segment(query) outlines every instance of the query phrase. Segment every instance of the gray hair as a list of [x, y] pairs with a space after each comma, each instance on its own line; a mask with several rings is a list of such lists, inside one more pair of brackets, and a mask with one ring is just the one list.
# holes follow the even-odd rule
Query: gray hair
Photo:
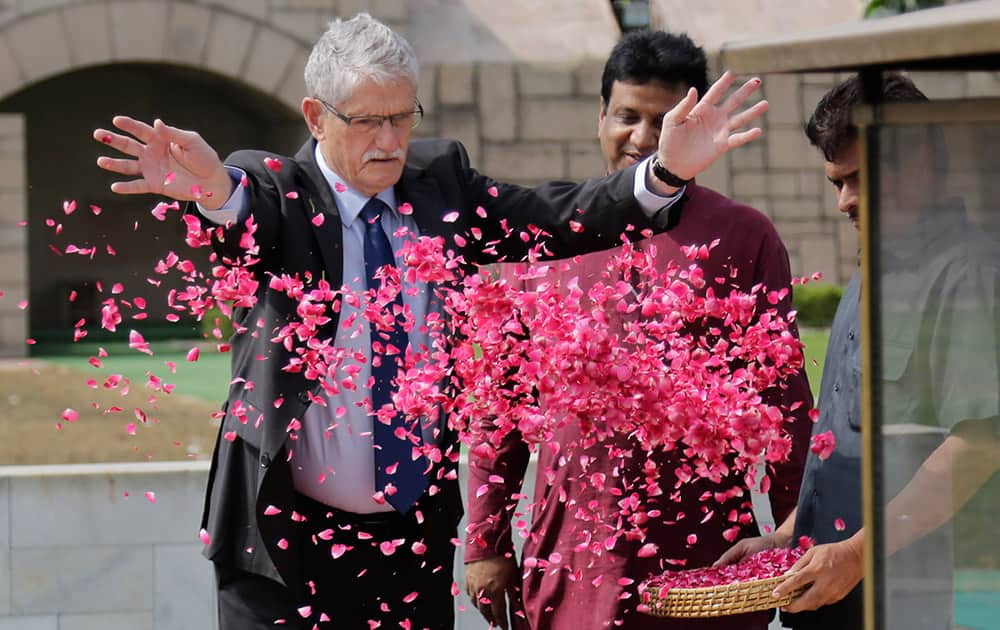
[[418, 65], [414, 51], [406, 40], [387, 26], [365, 13], [360, 13], [348, 20], [334, 19], [313, 47], [305, 67], [304, 78], [309, 95], [336, 104], [347, 100], [357, 86], [367, 80], [384, 83], [405, 78], [416, 87], [418, 76]]

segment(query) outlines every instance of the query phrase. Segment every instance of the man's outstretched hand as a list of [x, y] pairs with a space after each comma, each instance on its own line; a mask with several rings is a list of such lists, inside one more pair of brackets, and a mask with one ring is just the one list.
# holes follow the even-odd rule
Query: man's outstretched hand
[[100, 129], [94, 131], [94, 139], [131, 157], [127, 158], [98, 157], [97, 164], [101, 169], [138, 179], [114, 182], [110, 189], [117, 194], [157, 194], [181, 201], [198, 201], [205, 209], [214, 210], [224, 205], [232, 191], [232, 181], [214, 149], [196, 132], [170, 127], [158, 119], [151, 125], [126, 116], [115, 116], [112, 122], [122, 133]]
[[754, 91], [759, 88], [761, 81], [757, 78], [750, 79], [723, 101], [723, 97], [735, 81], [735, 76], [728, 71], [711, 86], [699, 101], [696, 89], [691, 88], [683, 99], [663, 117], [657, 154], [662, 165], [673, 174], [683, 179], [691, 179], [703, 171], [728, 150], [747, 144], [761, 135], [761, 129], [756, 127], [740, 131], [767, 111], [768, 105], [767, 100], [762, 100], [745, 109], [739, 109]]

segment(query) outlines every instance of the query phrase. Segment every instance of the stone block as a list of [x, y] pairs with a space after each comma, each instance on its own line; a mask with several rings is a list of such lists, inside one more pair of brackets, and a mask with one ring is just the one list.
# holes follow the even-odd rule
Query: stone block
[[[110, 611], [129, 612], [142, 612], [152, 609], [152, 583], [153, 579], [152, 548], [148, 546], [113, 545], [70, 548], [12, 550], [12, 609], [17, 613], [35, 614], [56, 613], [81, 613]], [[75, 523], [71, 519], [63, 524], [70, 529]]]
[[154, 551], [154, 612], [157, 630], [184, 630], [192, 628], [210, 628], [215, 616], [215, 582], [212, 564], [201, 557], [201, 543], [191, 545], [169, 546], [157, 546]]
[[788, 198], [797, 197], [800, 193], [798, 185], [799, 181], [799, 174], [795, 172], [785, 171], [772, 171], [767, 176], [767, 180], [768, 194], [774, 197]]
[[304, 69], [308, 56], [305, 51], [296, 52], [288, 66], [284, 80], [274, 93], [279, 100], [294, 111], [299, 111], [302, 98], [308, 95], [304, 79]]
[[771, 217], [773, 216], [770, 205], [770, 200], [766, 197], [744, 197], [733, 194], [732, 196], [738, 201], [747, 205], [759, 211], [766, 216]]
[[576, 69], [574, 73], [575, 83], [575, 90], [577, 94], [584, 95], [600, 96], [601, 92], [601, 79], [603, 71], [603, 64], [595, 61], [584, 61]]
[[478, 117], [475, 110], [468, 108], [444, 108], [439, 112], [438, 121], [439, 137], [459, 140], [467, 149], [471, 165], [475, 168], [481, 167], [480, 137], [478, 127]]
[[966, 73], [967, 87], [965, 96], [969, 98], [994, 97], [1000, 96], [1000, 72], [993, 72], [979, 71]]
[[7, 32], [7, 40], [25, 79], [36, 81], [66, 70], [71, 66], [69, 49], [61, 20], [58, 12], [45, 12], [17, 21]]
[[204, 6], [184, 3], [173, 4], [166, 35], [166, 58], [184, 64], [196, 66], [201, 64], [207, 40], [212, 16], [212, 12]]
[[109, 30], [111, 22], [107, 3], [85, 3], [66, 7], [61, 14], [73, 62], [80, 67], [104, 63], [112, 58], [112, 38]]
[[725, 195], [733, 195], [732, 180], [730, 165], [729, 160], [725, 159], [719, 159], [697, 176], [697, 183], [702, 186], [709, 188]]
[[732, 181], [732, 189], [734, 197], [741, 199], [747, 197], [758, 197], [767, 196], [768, 192], [768, 184], [766, 171], [739, 171], [733, 174]]
[[432, 113], [437, 107], [437, 82], [438, 67], [435, 65], [428, 65], [420, 68], [418, 79], [417, 97], [423, 106], [426, 114]]
[[25, 162], [22, 158], [16, 157], [14, 158], [0, 155], [0, 190], [21, 190], [26, 186]]
[[837, 246], [836, 239], [832, 236], [824, 237], [804, 238], [799, 241], [799, 252], [800, 262], [802, 266], [801, 270], [803, 274], [811, 274], [819, 271], [827, 278], [831, 277], [839, 271], [839, 258], [837, 254]]
[[[828, 92], [830, 88], [826, 86], [816, 85], [811, 85], [807, 84], [802, 87], [802, 105], [803, 117], [802, 121], [803, 127], [815, 109], [815, 108], [824, 95]], [[813, 150], [818, 153], [818, 149]]]
[[[28, 283], [28, 272], [27, 267], [28, 257], [25, 236], [19, 235], [20, 243], [13, 245], [5, 244], [3, 233], [10, 230], [0, 230], [0, 288], [6, 291], [14, 287], [26, 287]], [[19, 232], [25, 232], [21, 228]]]
[[77, 0], [19, 0], [20, 11], [22, 16], [45, 11], [72, 3]]
[[818, 170], [808, 169], [810, 170], [803, 170], [798, 173], [798, 190], [801, 195], [808, 196], [822, 197], [824, 192], [824, 187], [830, 186], [822, 172]]
[[485, 140], [513, 140], [516, 136], [516, 102], [513, 67], [509, 64], [480, 64], [477, 69], [480, 116], [482, 133]]
[[518, 64], [517, 69], [517, 77], [518, 93], [522, 96], [569, 96], [573, 90], [573, 76], [572, 69], [568, 67], [531, 65], [532, 64]]
[[153, 1], [139, 1], [140, 2], [117, 3], [110, 12], [114, 52], [116, 59], [126, 61], [145, 60], [162, 61], [166, 46], [166, 31], [164, 27], [167, 23], [169, 5], [163, 2]]
[[[765, 144], [759, 140], [754, 143], [737, 148], [727, 154], [730, 162], [730, 167], [734, 172], [744, 170], [762, 170], [766, 168], [765, 163]], [[766, 142], [766, 133], [765, 138], [764, 142]]]
[[22, 87], [24, 82], [21, 71], [16, 62], [12, 52], [10, 46], [5, 37], [0, 36], [0, 98], [4, 97]]
[[202, 3], [222, 7], [233, 13], [248, 16], [258, 20], [267, 20], [270, 7], [269, 0], [201, 0]]
[[373, 16], [383, 21], [396, 22], [407, 22], [409, 19], [409, 12], [406, 0], [370, 0], [370, 11]]
[[464, 105], [473, 104], [475, 99], [475, 67], [471, 64], [444, 64], [438, 67], [438, 92], [439, 100], [442, 105]]
[[208, 38], [205, 55], [205, 66], [227, 76], [238, 76], [250, 45], [255, 29], [252, 22], [244, 18], [235, 16], [227, 13], [218, 12], [214, 14], [211, 37]]
[[16, 5], [16, 0], [0, 0], [0, 27], [1, 27], [17, 18], [18, 13]]
[[254, 40], [254, 45], [249, 49], [242, 76], [243, 80], [266, 92], [271, 92], [279, 87], [287, 75], [289, 65], [294, 55], [298, 52], [307, 53], [299, 43], [273, 29], [263, 28], [258, 30]]
[[348, 19], [361, 12], [372, 12], [372, 0], [339, 0], [339, 14], [346, 19]]
[[[59, 630], [154, 630], [154, 615], [148, 611], [140, 613], [101, 613], [61, 615], [59, 619]], [[207, 623], [194, 625], [188, 627], [208, 627]]]
[[24, 118], [22, 114], [14, 113], [2, 113], [0, 116], [0, 155], [7, 157], [13, 157], [22, 158], [24, 149], [24, 141], [23, 134], [25, 130]]
[[857, 262], [860, 245], [859, 236], [858, 232], [848, 220], [841, 220], [834, 223], [839, 249], [839, 256], [842, 261]]
[[0, 618], [0, 630], [59, 630], [58, 617], [54, 615], [46, 616], [33, 616]]
[[[101, 474], [18, 478], [11, 481], [11, 537], [13, 549], [45, 547], [55, 548], [73, 546], [184, 543], [195, 541], [202, 508], [202, 495], [206, 480], [204, 472], [188, 472], [168, 475], [146, 474]], [[147, 490], [156, 491], [156, 503], [150, 503], [142, 495]]]
[[[28, 330], [28, 324], [27, 313], [15, 308], [14, 310], [0, 310], [0, 357], [23, 357], [27, 355], [28, 346], [25, 342]], [[4, 290], [7, 295], [4, 300], [13, 299], [12, 292], [5, 288]], [[23, 297], [13, 301], [14, 305]], [[24, 294], [23, 289], [17, 292]]]
[[915, 84], [931, 99], [958, 99], [966, 96], [966, 74], [957, 72], [919, 72], [909, 75]]
[[784, 168], [795, 169], [811, 163], [810, 159], [816, 159], [810, 148], [807, 139], [799, 126], [787, 127], [772, 125], [766, 133], [766, 152], [767, 164], [769, 168]]
[[806, 199], [792, 199], [788, 200], [774, 199], [771, 203], [774, 219], [779, 220], [789, 219], [792, 220], [815, 219], [821, 216], [820, 205], [817, 201]]
[[521, 99], [519, 110], [521, 122], [521, 138], [528, 140], [577, 140], [593, 138], [596, 134], [599, 106], [590, 99], [574, 98], [562, 98], [558, 99]]
[[[21, 227], [17, 227], [17, 223], [27, 218], [26, 208], [25, 191], [14, 188], [15, 189], [0, 189], [0, 219], [3, 223], [3, 227], [0, 227], [0, 232], [16, 231], [19, 233], [26, 233], [26, 229]], [[8, 236], [4, 239], [11, 243], [12, 237]]]
[[338, 0], [271, 0], [270, 5], [273, 17], [287, 9], [298, 10], [307, 9], [332, 11], [337, 10]]
[[804, 85], [817, 86], [827, 89], [831, 88], [839, 82], [836, 75], [832, 73], [805, 73], [801, 74]]
[[491, 177], [503, 181], [515, 183], [530, 181], [565, 178], [563, 146], [559, 143], [549, 142], [525, 142], [513, 144], [499, 144], [486, 142], [483, 147], [483, 172]]
[[763, 94], [767, 98], [769, 105], [766, 116], [769, 124], [799, 124], [802, 119], [802, 112], [800, 94], [801, 79], [797, 75], [783, 74], [770, 74], [763, 81]]
[[602, 176], [607, 168], [598, 140], [588, 141], [570, 142], [567, 150], [568, 166], [567, 176], [570, 180], [577, 181]]
[[275, 12], [270, 19], [271, 24], [293, 37], [300, 40], [315, 41], [326, 29], [327, 25], [332, 18], [332, 14], [315, 11], [296, 10], [298, 11], [285, 11]]
[[[9, 615], [11, 611], [11, 587], [12, 583], [11, 576], [10, 549], [9, 522], [9, 479], [0, 479], [0, 522], [0, 560], [0, 616]], [[5, 340], [0, 336], [0, 353]]]

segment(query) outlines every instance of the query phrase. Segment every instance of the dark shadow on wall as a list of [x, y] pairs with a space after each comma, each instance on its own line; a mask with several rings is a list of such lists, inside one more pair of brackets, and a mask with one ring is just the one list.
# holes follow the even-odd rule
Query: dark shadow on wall
[[[0, 111], [25, 115], [28, 195], [30, 334], [41, 341], [71, 341], [73, 324], [84, 316], [90, 330], [98, 332], [100, 302], [110, 296], [111, 285], [119, 281], [125, 285], [124, 298], [143, 297], [147, 303], [148, 319], [137, 327], [144, 332], [160, 330], [170, 336], [194, 333], [193, 321], [183, 325], [165, 325], [167, 289], [182, 285], [175, 275], [156, 289], [147, 282], [157, 261], [171, 251], [204, 264], [208, 252], [189, 249], [183, 242], [184, 229], [176, 214], [162, 224], [149, 213], [159, 199], [149, 196], [124, 198], [110, 193], [109, 184], [117, 179], [95, 167], [95, 158], [104, 151], [90, 136], [95, 127], [109, 128], [114, 114], [126, 114], [147, 121], [159, 116], [172, 125], [197, 130], [224, 157], [237, 148], [260, 148], [284, 154], [294, 153], [308, 135], [299, 113], [268, 96], [233, 80], [194, 69], [156, 64], [122, 64], [96, 67], [64, 74], [31, 86], [0, 102]], [[93, 258], [70, 254], [56, 255], [50, 245], [64, 251], [69, 244], [99, 248]], [[63, 200], [77, 200], [78, 210], [68, 217], [63, 210]], [[50, 218], [64, 227], [60, 236], [45, 221]], [[89, 204], [100, 206], [104, 212], [95, 217]], [[76, 302], [69, 303], [70, 292], [77, 291]], [[117, 254], [110, 256], [105, 245], [110, 245]]]

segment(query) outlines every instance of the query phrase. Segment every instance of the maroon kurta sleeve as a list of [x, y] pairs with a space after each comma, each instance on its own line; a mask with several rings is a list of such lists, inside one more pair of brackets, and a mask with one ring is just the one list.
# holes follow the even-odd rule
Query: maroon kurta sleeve
[[[521, 492], [531, 452], [520, 434], [515, 431], [508, 435], [499, 446], [493, 449], [476, 449], [474, 444], [469, 453], [467, 489], [467, 504], [468, 523], [464, 559], [465, 563], [514, 553], [511, 524], [514, 509], [519, 501], [514, 497]], [[523, 287], [524, 283], [518, 274], [523, 271], [524, 265], [511, 263], [499, 265], [500, 273], [511, 285]], [[491, 483], [489, 479], [494, 475], [502, 477], [503, 481], [499, 483]], [[474, 434], [483, 435], [491, 427], [483, 426]]]

